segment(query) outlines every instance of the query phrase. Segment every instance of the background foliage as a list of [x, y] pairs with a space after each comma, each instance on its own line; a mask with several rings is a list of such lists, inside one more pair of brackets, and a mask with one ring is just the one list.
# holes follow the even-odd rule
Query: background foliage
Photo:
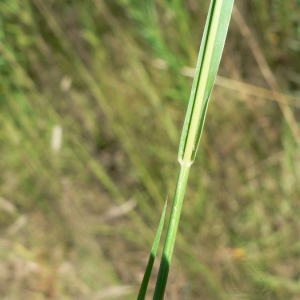
[[[165, 198], [172, 197], [176, 179], [178, 143], [188, 101], [195, 64], [209, 2], [197, 0], [146, 1], [143, 6], [136, 0], [103, 1], [3, 0], [0, 4], [0, 149], [1, 153], [0, 196], [0, 294], [9, 299], [133, 299], [137, 293]], [[299, 299], [300, 291], [299, 253], [300, 249], [299, 229], [300, 167], [299, 136], [300, 76], [300, 14], [299, 1], [277, 1], [239, 0], [236, 5], [218, 77], [210, 105], [198, 156], [191, 172], [166, 299]], [[62, 144], [56, 147], [53, 140], [62, 130]]]

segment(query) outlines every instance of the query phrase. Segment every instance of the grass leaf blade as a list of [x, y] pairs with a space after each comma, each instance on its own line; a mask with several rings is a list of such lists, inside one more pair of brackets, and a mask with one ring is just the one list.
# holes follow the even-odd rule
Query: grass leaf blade
[[145, 298], [147, 289], [153, 266], [157, 252], [161, 235], [162, 233], [163, 228], [165, 219], [167, 204], [167, 200], [166, 200], [159, 224], [153, 244], [146, 269], [145, 272], [141, 285], [137, 299], [138, 300], [144, 300]]
[[235, 0], [212, 0], [210, 6], [205, 28], [201, 44], [192, 88], [188, 107], [180, 142], [178, 157], [180, 163], [187, 163], [191, 164], [194, 160], [199, 144], [204, 124], [208, 103], [212, 90], [219, 66], [224, 46], [229, 24], [234, 1]]
[[203, 37], [199, 53], [195, 76], [181, 138], [179, 148], [178, 159], [181, 165], [172, 207], [163, 253], [153, 299], [156, 300], [163, 300], [172, 256], [175, 243], [178, 226], [188, 178], [190, 167], [194, 160], [201, 136], [208, 104], [221, 59], [233, 6], [234, 0], [212, 0], [210, 6]]

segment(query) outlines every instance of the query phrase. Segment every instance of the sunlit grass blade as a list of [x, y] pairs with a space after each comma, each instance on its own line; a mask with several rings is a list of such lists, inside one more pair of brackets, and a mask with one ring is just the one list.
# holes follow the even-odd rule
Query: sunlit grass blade
[[194, 160], [199, 144], [204, 124], [208, 103], [217, 73], [226, 38], [234, 0], [216, 0], [211, 2], [199, 53], [197, 65], [189, 103], [181, 137], [179, 148], [178, 159], [181, 165], [176, 188], [170, 219], [161, 262], [154, 295], [153, 300], [163, 299], [165, 291], [171, 260], [175, 243], [178, 226], [185, 192], [190, 168]]
[[154, 241], [148, 261], [148, 262], [144, 276], [141, 285], [137, 299], [137, 300], [141, 300], [145, 299], [147, 289], [152, 270], [154, 262], [156, 257], [160, 239], [162, 232], [164, 224], [166, 212], [167, 205], [167, 201], [166, 200], [164, 207], [160, 220], [157, 232]]
[[186, 163], [191, 164], [194, 160], [199, 144], [204, 124], [208, 103], [212, 90], [219, 66], [224, 46], [230, 20], [234, 0], [216, 0], [211, 2], [201, 44], [192, 88], [189, 103], [181, 137], [179, 149], [178, 158], [181, 163]]

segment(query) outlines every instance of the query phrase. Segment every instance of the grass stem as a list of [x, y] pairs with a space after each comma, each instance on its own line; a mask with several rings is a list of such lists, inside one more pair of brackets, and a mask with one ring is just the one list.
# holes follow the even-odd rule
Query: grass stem
[[177, 182], [171, 214], [169, 223], [160, 267], [154, 295], [153, 299], [158, 300], [163, 299], [164, 295], [177, 232], [190, 168], [195, 158], [204, 125], [205, 118], [209, 100], [213, 88], [225, 42], [234, 0], [212, 0], [210, 5], [203, 36], [200, 48], [196, 70], [188, 107], [179, 146], [178, 158], [180, 165], [180, 170]]
[[171, 214], [168, 227], [168, 231], [164, 247], [163, 254], [160, 266], [157, 282], [153, 299], [157, 300], [159, 299], [163, 299], [164, 293], [166, 286], [170, 265], [176, 238], [177, 231], [184, 197], [187, 183], [191, 164], [181, 164], [181, 166], [177, 181], [177, 183]]

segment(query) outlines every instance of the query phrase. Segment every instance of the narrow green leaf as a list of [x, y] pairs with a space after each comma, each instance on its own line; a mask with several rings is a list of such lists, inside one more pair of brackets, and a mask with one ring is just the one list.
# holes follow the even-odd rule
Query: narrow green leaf
[[178, 159], [181, 164], [192, 164], [194, 160], [199, 144], [204, 124], [208, 103], [212, 90], [217, 73], [227, 33], [234, 0], [213, 0], [211, 2], [200, 49], [195, 74], [188, 107], [180, 141]]
[[160, 220], [158, 228], [151, 251], [146, 269], [142, 282], [137, 299], [138, 300], [144, 300], [145, 298], [148, 285], [149, 281], [151, 275], [154, 262], [156, 257], [160, 239], [162, 232], [165, 219], [167, 204], [167, 200], [166, 200], [162, 214]]
[[156, 300], [163, 300], [172, 256], [184, 198], [190, 168], [194, 160], [200, 140], [209, 100], [217, 73], [221, 58], [233, 6], [234, 0], [212, 0], [210, 6], [200, 50], [193, 84], [187, 112], [179, 147], [178, 159], [181, 165], [180, 172], [178, 177], [174, 199], [161, 262], [153, 299]]

